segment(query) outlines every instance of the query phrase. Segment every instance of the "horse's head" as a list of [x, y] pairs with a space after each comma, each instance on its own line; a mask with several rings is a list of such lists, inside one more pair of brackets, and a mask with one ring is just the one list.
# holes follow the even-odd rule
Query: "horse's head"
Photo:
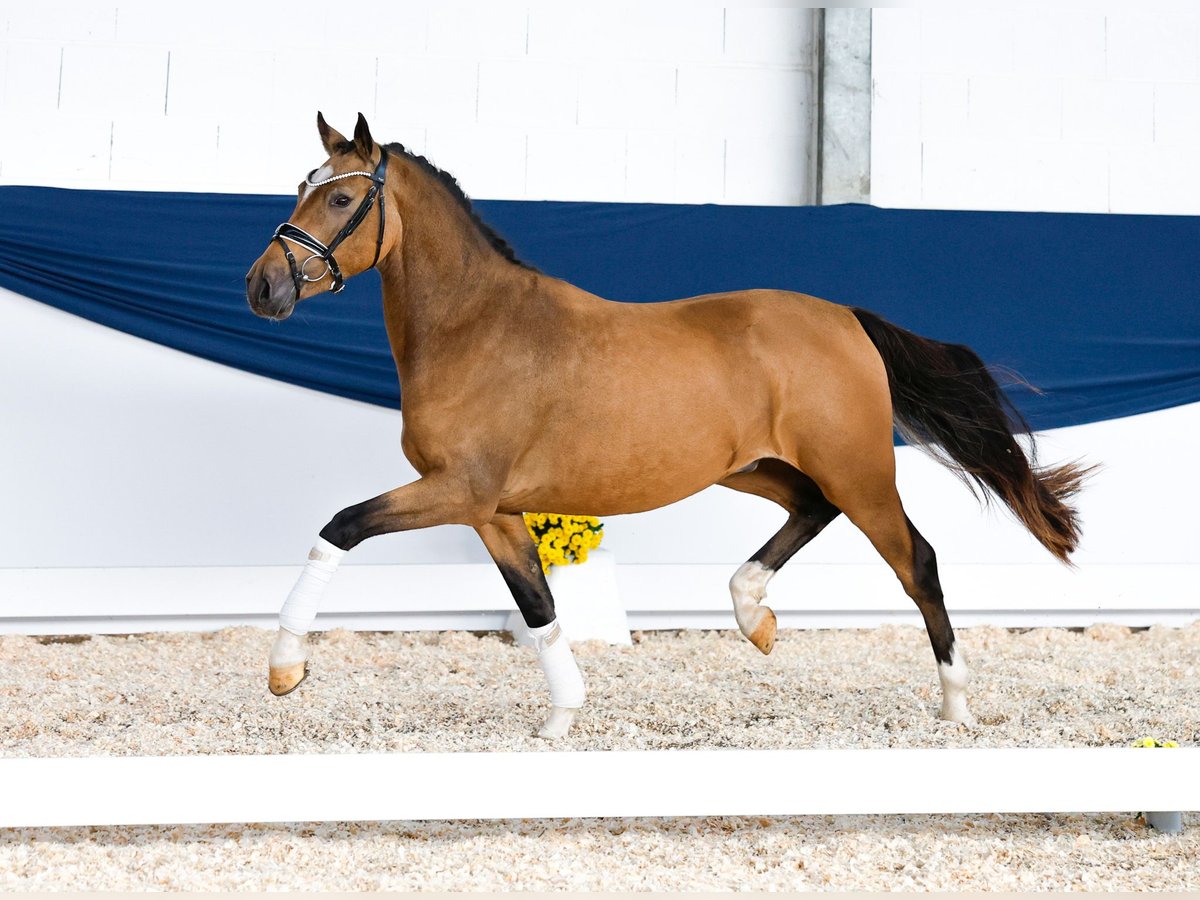
[[279, 226], [267, 250], [254, 262], [246, 276], [248, 304], [257, 315], [276, 320], [288, 318], [299, 300], [329, 290], [336, 293], [342, 290], [344, 279], [376, 265], [384, 248], [387, 213], [385, 205], [388, 153], [373, 142], [366, 120], [360, 112], [353, 140], [348, 140], [327, 124], [319, 112], [316, 125], [329, 159], [299, 185], [297, 204], [289, 220]]

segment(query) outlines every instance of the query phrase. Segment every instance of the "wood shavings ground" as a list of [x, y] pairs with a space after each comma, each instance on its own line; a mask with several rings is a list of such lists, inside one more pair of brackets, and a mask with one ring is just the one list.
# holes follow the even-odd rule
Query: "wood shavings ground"
[[[1200, 622], [1181, 629], [1157, 627], [1137, 632], [1105, 624], [1082, 631], [1037, 629], [1020, 632], [991, 627], [961, 628], [957, 636], [971, 671], [970, 704], [981, 726], [969, 729], [937, 719], [941, 693], [929, 641], [918, 626], [887, 626], [866, 630], [786, 631], [766, 658], [735, 632], [646, 632], [625, 649], [588, 641], [574, 646], [589, 690], [589, 702], [561, 749], [1118, 746], [1147, 735], [1196, 744], [1200, 736]], [[532, 651], [512, 645], [502, 634], [330, 632], [313, 636], [310, 676], [293, 694], [277, 699], [266, 691], [266, 659], [271, 633], [248, 626], [215, 632], [93, 637], [81, 642], [59, 642], [19, 635], [0, 636], [0, 756], [40, 756], [235, 753], [545, 750], [552, 746], [532, 736], [548, 711], [544, 682]]]
[[408, 822], [0, 830], [0, 890], [578, 890], [635, 891], [746, 890], [1144, 890], [1187, 891], [1199, 888], [1200, 829], [1193, 825], [1181, 835], [1160, 835], [1129, 816], [1109, 815], [847, 816]]
[[[567, 741], [552, 746], [531, 736], [545, 714], [544, 688], [532, 653], [496, 635], [331, 632], [314, 638], [310, 679], [288, 698], [272, 698], [265, 689], [269, 632], [242, 627], [209, 634], [164, 634], [57, 641], [21, 636], [0, 636], [0, 756], [587, 749], [1114, 746], [1148, 735], [1193, 744], [1200, 740], [1200, 622], [1182, 629], [1097, 626], [1086, 630], [966, 628], [957, 632], [972, 673], [971, 705], [981, 725], [967, 729], [935, 719], [940, 698], [934, 662], [923, 629], [900, 625], [860, 631], [783, 631], [771, 657], [763, 657], [734, 632], [656, 632], [639, 634], [629, 649], [582, 642], [575, 649], [590, 690], [589, 704]], [[1159, 835], [1128, 814], [1095, 815], [899, 816], [643, 819], [31, 829], [0, 830], [0, 889], [541, 889], [670, 890], [723, 889], [1194, 890], [1200, 886], [1200, 834], [1190, 813], [1182, 835]]]

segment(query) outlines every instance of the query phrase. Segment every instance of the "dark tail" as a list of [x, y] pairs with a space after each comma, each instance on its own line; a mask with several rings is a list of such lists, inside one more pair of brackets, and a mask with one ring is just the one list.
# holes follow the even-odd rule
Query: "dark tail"
[[919, 446], [960, 475], [969, 487], [976, 485], [1000, 498], [1041, 544], [1064, 564], [1080, 542], [1078, 512], [1066, 503], [1097, 468], [1073, 462], [1050, 468], [1037, 468], [1032, 434], [1027, 455], [1014, 435], [1029, 432], [1028, 425], [997, 384], [978, 354], [963, 345], [941, 343], [915, 334], [886, 321], [871, 312], [855, 308], [853, 312], [880, 353], [888, 375], [895, 427], [907, 443]]

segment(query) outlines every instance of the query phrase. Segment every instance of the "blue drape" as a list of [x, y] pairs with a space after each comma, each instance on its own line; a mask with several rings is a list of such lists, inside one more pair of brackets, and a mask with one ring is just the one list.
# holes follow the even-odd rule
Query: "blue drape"
[[[478, 201], [478, 212], [538, 268], [616, 301], [655, 301], [708, 292], [754, 287], [787, 288], [866, 308], [921, 334], [974, 347], [986, 361], [1016, 370], [1045, 394], [1013, 389], [1013, 398], [1037, 429], [1078, 424], [1200, 401], [1200, 217], [888, 210], [856, 205], [825, 207], [747, 207], [650, 204]], [[378, 276], [373, 272], [351, 279], [344, 294], [305, 301], [292, 319], [277, 325], [252, 316], [244, 298], [244, 273], [295, 204], [290, 197], [62, 190], [3, 186], [0, 190], [0, 286], [94, 321], [189, 353], [281, 380], [384, 406], [398, 406], [399, 389], [382, 323]]]

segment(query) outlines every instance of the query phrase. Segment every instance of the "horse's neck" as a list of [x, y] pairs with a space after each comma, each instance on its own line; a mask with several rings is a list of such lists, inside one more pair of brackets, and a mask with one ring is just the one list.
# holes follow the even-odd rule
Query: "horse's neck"
[[498, 332], [497, 319], [508, 325], [518, 324], [522, 317], [542, 315], [537, 308], [537, 274], [502, 258], [466, 219], [454, 209], [407, 208], [401, 205], [405, 231], [401, 246], [379, 264], [383, 283], [385, 323], [402, 382], [437, 368], [439, 356], [468, 354]]

